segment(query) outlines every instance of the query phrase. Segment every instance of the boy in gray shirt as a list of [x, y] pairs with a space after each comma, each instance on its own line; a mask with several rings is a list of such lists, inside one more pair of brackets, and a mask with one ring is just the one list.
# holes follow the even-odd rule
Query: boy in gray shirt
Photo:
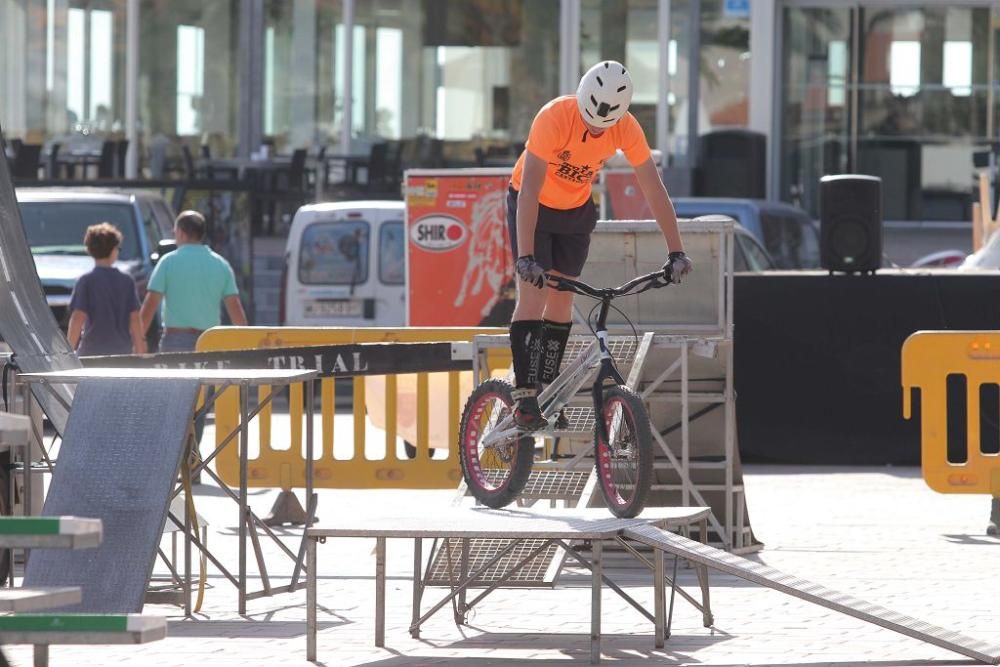
[[146, 353], [146, 345], [140, 325], [138, 297], [134, 280], [113, 266], [118, 257], [123, 234], [109, 222], [89, 226], [83, 239], [88, 252], [95, 260], [95, 269], [80, 277], [75, 285], [70, 304], [71, 315], [67, 335], [70, 344], [81, 356], [137, 353]]

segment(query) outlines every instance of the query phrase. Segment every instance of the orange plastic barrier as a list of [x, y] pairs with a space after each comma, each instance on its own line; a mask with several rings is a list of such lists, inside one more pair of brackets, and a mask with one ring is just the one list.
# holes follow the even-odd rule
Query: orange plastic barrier
[[[930, 331], [915, 333], [905, 340], [902, 351], [903, 417], [911, 419], [911, 388], [919, 388], [921, 393], [921, 458], [924, 481], [934, 490], [944, 493], [980, 493], [1000, 497], [1000, 452], [984, 451], [994, 449], [1000, 433], [989, 434], [983, 431], [1000, 428], [994, 419], [987, 419], [987, 429], [983, 429], [982, 400], [983, 395], [996, 397], [997, 405], [988, 406], [996, 416], [1000, 409], [1000, 333], [980, 331]], [[952, 396], [953, 405], [965, 403], [965, 414], [951, 415], [953, 441], [949, 457], [949, 377], [955, 388], [965, 387], [964, 395]], [[964, 442], [958, 441], [963, 432], [965, 436]]]

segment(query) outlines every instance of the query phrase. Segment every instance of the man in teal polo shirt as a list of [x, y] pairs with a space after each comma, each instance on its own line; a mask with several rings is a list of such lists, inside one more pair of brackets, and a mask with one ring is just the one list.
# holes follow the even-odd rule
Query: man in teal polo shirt
[[205, 233], [205, 219], [199, 212], [189, 210], [178, 214], [174, 229], [177, 250], [166, 255], [157, 263], [147, 287], [147, 293], [141, 308], [140, 315], [143, 331], [147, 330], [157, 309], [163, 304], [162, 315], [163, 331], [159, 350], [163, 352], [193, 351], [200, 333], [221, 323], [220, 304], [224, 305], [233, 325], [245, 327], [247, 320], [239, 298], [232, 268], [227, 261], [202, 243]]

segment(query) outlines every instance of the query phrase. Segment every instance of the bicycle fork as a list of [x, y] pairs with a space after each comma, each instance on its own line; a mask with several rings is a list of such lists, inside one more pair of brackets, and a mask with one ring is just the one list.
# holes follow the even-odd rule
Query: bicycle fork
[[596, 433], [601, 442], [610, 443], [610, 438], [603, 413], [603, 392], [605, 383], [611, 384], [624, 385], [625, 381], [615, 367], [608, 345], [608, 334], [606, 326], [606, 320], [610, 305], [610, 298], [606, 297], [602, 300], [595, 332], [598, 338], [600, 353], [600, 368], [593, 384], [592, 393]]

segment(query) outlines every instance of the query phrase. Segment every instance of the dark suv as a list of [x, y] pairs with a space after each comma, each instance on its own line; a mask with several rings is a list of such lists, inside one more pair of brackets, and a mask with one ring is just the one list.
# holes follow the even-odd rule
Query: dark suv
[[142, 299], [152, 269], [161, 251], [161, 243], [172, 239], [174, 215], [169, 205], [159, 196], [152, 193], [89, 189], [39, 189], [23, 187], [16, 192], [25, 232], [48, 304], [61, 326], [65, 327], [68, 321], [68, 307], [73, 288], [78, 278], [93, 268], [93, 261], [87, 254], [83, 241], [87, 226], [108, 221], [118, 228], [124, 236], [117, 267], [135, 278]]

